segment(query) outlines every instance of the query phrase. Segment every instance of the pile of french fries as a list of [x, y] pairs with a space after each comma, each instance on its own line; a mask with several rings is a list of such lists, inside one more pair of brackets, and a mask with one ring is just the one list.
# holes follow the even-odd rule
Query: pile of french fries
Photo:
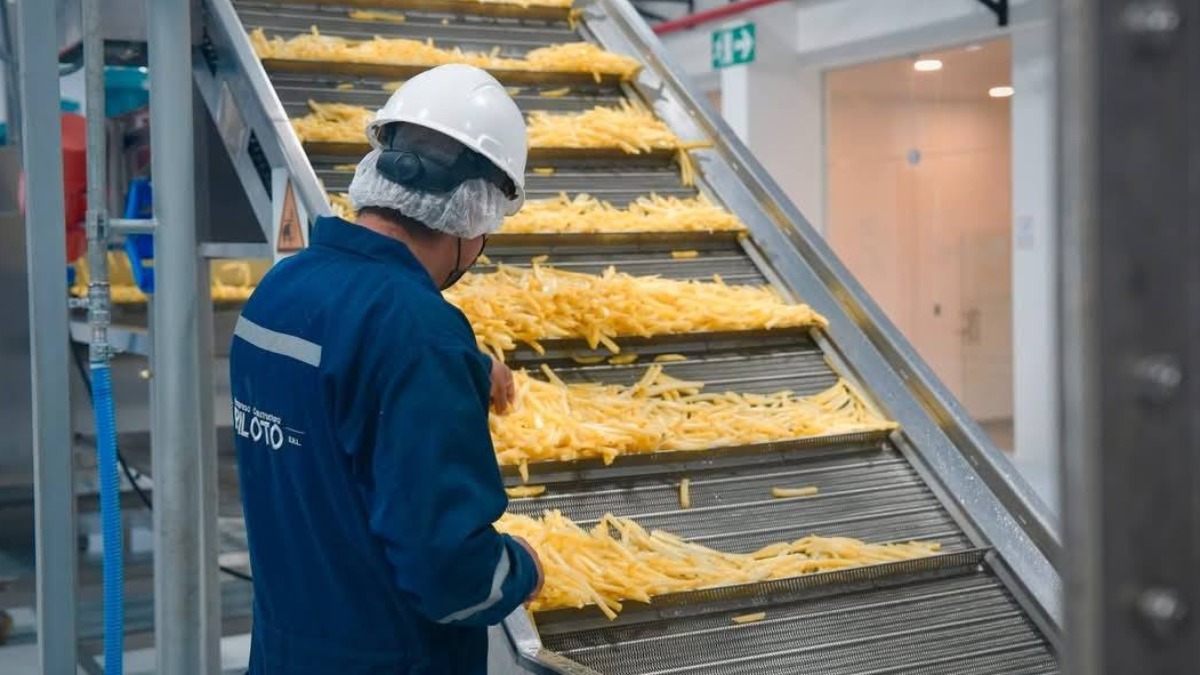
[[249, 37], [253, 48], [260, 59], [270, 59], [434, 67], [446, 64], [466, 64], [490, 70], [527, 71], [550, 73], [588, 73], [598, 82], [605, 76], [616, 76], [623, 80], [633, 79], [642, 66], [634, 59], [606, 51], [592, 43], [580, 42], [550, 45], [530, 51], [522, 58], [500, 57], [498, 47], [489, 53], [467, 52], [457, 48], [439, 48], [432, 41], [376, 37], [370, 40], [356, 40], [321, 34], [314, 25], [309, 33], [289, 37], [269, 36], [260, 28], [250, 32]]
[[[561, 194], [557, 199], [529, 200], [518, 213], [505, 219], [501, 232], [507, 234], [567, 234], [743, 231], [746, 227], [736, 216], [712, 202], [704, 194], [691, 198], [664, 197], [654, 194], [644, 196], [624, 207], [618, 207], [585, 194], [578, 194], [573, 199]], [[330, 193], [328, 197], [335, 215], [352, 220], [355, 212], [346, 193]]]
[[[689, 143], [680, 139], [660, 120], [647, 110], [626, 103], [619, 107], [597, 107], [581, 113], [548, 113], [540, 110], [529, 115], [527, 128], [529, 148], [579, 149], [597, 149], [614, 148], [632, 154], [661, 150], [678, 151], [701, 147], [704, 143]], [[291, 120], [301, 141], [360, 143], [365, 141], [365, 129], [374, 117], [374, 112], [363, 107], [339, 103], [321, 103], [309, 101], [310, 114]]]
[[621, 352], [615, 338], [625, 336], [651, 337], [661, 335], [727, 331], [826, 326], [826, 320], [806, 305], [788, 303], [768, 286], [729, 286], [717, 277], [710, 281], [686, 281], [628, 275], [610, 268], [598, 275], [568, 272], [536, 265], [527, 270], [501, 265], [494, 273], [468, 274], [444, 295], [465, 314], [474, 328], [480, 347], [499, 358], [522, 342], [543, 353], [542, 340], [564, 338], [584, 339], [593, 350], [601, 345], [615, 354]]
[[527, 130], [530, 148], [619, 148], [630, 154], [637, 154], [658, 150], [673, 150], [703, 147], [708, 143], [685, 143], [662, 121], [646, 108], [623, 101], [618, 107], [598, 106], [580, 113], [555, 113], [544, 111], [535, 111], [529, 114]]
[[848, 383], [840, 382], [816, 395], [801, 397], [786, 391], [769, 394], [705, 393], [703, 383], [683, 381], [666, 375], [661, 364], [650, 365], [639, 381], [632, 385], [583, 383], [566, 385], [543, 363], [543, 381], [523, 372], [516, 372], [517, 403], [507, 416], [491, 416], [490, 428], [499, 464], [519, 466], [522, 476], [528, 480], [528, 465], [533, 462], [601, 458], [606, 464], [623, 455], [739, 446], [780, 440], [894, 429], [896, 425], [878, 415], [857, 395]]
[[363, 107], [339, 103], [318, 103], [310, 100], [309, 105], [312, 112], [302, 117], [292, 119], [292, 125], [301, 141], [338, 142], [362, 143], [366, 141], [366, 128], [374, 117], [374, 112]]
[[538, 553], [546, 574], [543, 590], [530, 606], [533, 611], [596, 606], [612, 620], [623, 608], [623, 601], [645, 601], [664, 594], [757, 582], [928, 556], [939, 551], [938, 543], [910, 543], [875, 545], [849, 538], [809, 536], [792, 542], [781, 542], [744, 555], [717, 551], [662, 531], [647, 531], [634, 521], [606, 514], [594, 528], [584, 529], [557, 511], [546, 511], [540, 519], [506, 513], [496, 524], [497, 530], [526, 539]]
[[711, 202], [704, 194], [691, 198], [664, 197], [654, 194], [642, 197], [622, 208], [585, 194], [578, 194], [573, 199], [561, 194], [557, 199], [531, 200], [516, 214], [506, 219], [501, 231], [505, 233], [524, 234], [531, 233], [619, 233], [740, 231], [746, 228], [734, 214]]
[[[212, 300], [220, 302], [244, 302], [251, 296], [258, 280], [270, 265], [270, 261], [254, 260], [234, 260], [230, 261], [212, 261], [210, 267]], [[133, 272], [128, 257], [121, 252], [109, 251], [108, 256], [109, 289], [111, 302], [117, 305], [134, 305], [147, 303], [148, 297], [134, 283]], [[74, 262], [76, 273], [75, 284], [69, 288], [69, 295], [82, 298], [87, 296], [87, 286], [90, 274], [86, 257]]]

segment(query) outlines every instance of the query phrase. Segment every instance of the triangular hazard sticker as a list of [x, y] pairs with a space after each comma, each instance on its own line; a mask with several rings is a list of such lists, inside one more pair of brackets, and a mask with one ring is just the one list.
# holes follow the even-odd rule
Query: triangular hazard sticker
[[305, 245], [302, 227], [298, 214], [292, 185], [289, 180], [286, 187], [282, 209], [276, 236], [276, 252], [281, 254], [286, 253], [292, 253], [303, 249]]

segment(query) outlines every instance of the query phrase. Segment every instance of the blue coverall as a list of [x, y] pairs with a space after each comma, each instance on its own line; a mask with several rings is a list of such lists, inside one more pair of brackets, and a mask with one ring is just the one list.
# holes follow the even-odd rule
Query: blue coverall
[[520, 605], [534, 589], [536, 570], [530, 555], [511, 538], [491, 526], [508, 504], [488, 430], [490, 360], [479, 351], [467, 319], [443, 298], [429, 275], [403, 243], [333, 217], [316, 221], [309, 248], [273, 267], [248, 301], [237, 324], [230, 353], [235, 439], [254, 584], [254, 613], [250, 674], [484, 675], [487, 661], [487, 629]]

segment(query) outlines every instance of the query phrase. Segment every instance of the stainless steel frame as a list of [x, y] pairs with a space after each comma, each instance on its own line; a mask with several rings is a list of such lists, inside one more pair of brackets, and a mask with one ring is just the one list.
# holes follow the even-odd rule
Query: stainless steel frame
[[154, 481], [155, 621], [157, 672], [176, 674], [210, 673], [219, 671], [219, 605], [217, 579], [215, 448], [212, 444], [213, 427], [210, 378], [205, 375], [211, 368], [211, 339], [200, 334], [212, 326], [208, 276], [199, 265], [195, 192], [196, 174], [194, 158], [195, 126], [192, 92], [191, 3], [187, 0], [151, 0], [147, 7], [150, 66], [152, 169], [154, 178], [155, 244], [156, 267], [171, 272], [157, 276], [155, 305], [152, 314], [152, 461]]
[[1200, 150], [1200, 4], [1174, 1], [1070, 0], [1062, 4], [1059, 26], [1063, 75], [1059, 80], [1064, 104], [1060, 119], [1063, 189], [1061, 204], [1063, 273], [1060, 277], [1064, 479], [1067, 534], [1068, 672], [1077, 674], [1194, 673], [1200, 661], [1200, 624], [1194, 615], [1200, 598], [1196, 574], [1200, 536], [1200, 426], [1196, 425], [1200, 402], [1200, 290]]
[[231, 159], [253, 207], [261, 228], [268, 241], [273, 241], [274, 227], [272, 220], [272, 169], [281, 168], [287, 171], [304, 210], [313, 217], [332, 214], [324, 192], [283, 107], [262, 66], [245, 37], [245, 32], [230, 0], [207, 0], [205, 44], [193, 67], [194, 78], [211, 115], [217, 124]]
[[22, 115], [23, 162], [27, 178], [26, 240], [28, 269], [47, 272], [29, 275], [30, 369], [32, 386], [36, 570], [39, 666], [44, 673], [75, 673], [77, 658], [76, 524], [69, 400], [68, 340], [64, 254], [66, 247], [62, 178], [61, 138], [58, 115], [59, 103], [55, 3], [25, 0], [19, 4], [18, 53]]

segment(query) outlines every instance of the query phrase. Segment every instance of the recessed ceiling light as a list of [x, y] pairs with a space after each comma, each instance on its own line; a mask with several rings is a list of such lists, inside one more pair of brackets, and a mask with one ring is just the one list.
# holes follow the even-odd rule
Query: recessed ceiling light
[[916, 71], [923, 72], [929, 72], [938, 71], [943, 68], [943, 61], [936, 59], [922, 59], [916, 61], [913, 66]]
[[989, 89], [988, 93], [991, 98], [1007, 98], [1014, 95], [1014, 88], [1010, 86], [997, 86]]

